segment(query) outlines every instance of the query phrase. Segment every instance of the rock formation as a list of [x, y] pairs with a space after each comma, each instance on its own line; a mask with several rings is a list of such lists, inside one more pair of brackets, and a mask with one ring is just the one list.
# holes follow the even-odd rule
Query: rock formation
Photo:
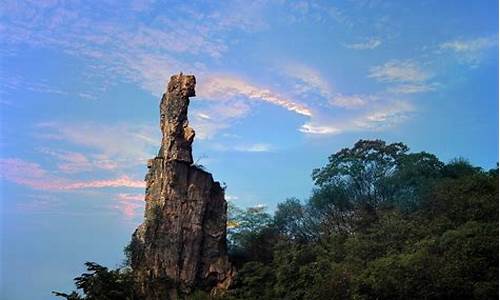
[[195, 76], [179, 74], [170, 78], [167, 91], [162, 98], [160, 106], [160, 125], [163, 136], [160, 150], [157, 157], [148, 161], [148, 172], [146, 178], [146, 197], [145, 220], [134, 232], [131, 245], [131, 264], [138, 281], [138, 291], [142, 299], [176, 299], [179, 295], [186, 294], [197, 288], [215, 293], [228, 287], [233, 277], [233, 269], [228, 259], [226, 245], [226, 215], [227, 204], [224, 198], [224, 191], [218, 182], [214, 182], [211, 174], [193, 164], [191, 147], [195, 134], [193, 129], [188, 126], [187, 112], [189, 103], [189, 97], [195, 96]]

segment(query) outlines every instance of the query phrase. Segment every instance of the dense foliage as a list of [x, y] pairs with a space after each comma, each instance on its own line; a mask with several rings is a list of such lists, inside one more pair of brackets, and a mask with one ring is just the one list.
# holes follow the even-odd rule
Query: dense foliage
[[[409, 153], [408, 147], [402, 143], [388, 144], [379, 140], [371, 141], [361, 140], [350, 149], [344, 149], [331, 156], [326, 166], [312, 171], [315, 188], [306, 203], [294, 198], [279, 203], [273, 217], [261, 207], [242, 209], [231, 207], [228, 234], [230, 251], [233, 262], [238, 268], [238, 275], [232, 289], [225, 295], [224, 299], [498, 299], [498, 169], [487, 171], [474, 167], [461, 158], [445, 164], [429, 153]], [[68, 299], [118, 299], [101, 290], [113, 280], [112, 274], [119, 274], [120, 280], [109, 286], [111, 290], [120, 289], [120, 282], [128, 280], [127, 273], [112, 273], [103, 279], [95, 269], [92, 275], [76, 278], [77, 286], [85, 292], [85, 298], [78, 298], [76, 294], [64, 295]], [[199, 292], [192, 299], [209, 299], [206, 294]], [[94, 296], [101, 292], [107, 296]]]
[[241, 211], [235, 219], [248, 219], [250, 215], [262, 220], [262, 226], [254, 225], [248, 229], [245, 222], [237, 235], [233, 234], [233, 250], [241, 266], [236, 284], [230, 294], [230, 299], [498, 299], [498, 169], [485, 172], [460, 159], [445, 164], [429, 153], [408, 153], [408, 147], [400, 143], [386, 145], [383, 141], [365, 141], [361, 140], [350, 149], [344, 149], [330, 157], [327, 166], [313, 171], [313, 179], [316, 186], [309, 200], [303, 203], [293, 198], [279, 204], [271, 222], [260, 212], [258, 217], [253, 210]]

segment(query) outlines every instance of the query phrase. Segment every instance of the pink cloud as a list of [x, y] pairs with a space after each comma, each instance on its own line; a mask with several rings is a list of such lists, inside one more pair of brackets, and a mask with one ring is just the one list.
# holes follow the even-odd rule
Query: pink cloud
[[34, 189], [59, 191], [70, 190], [109, 188], [125, 187], [130, 188], [145, 188], [145, 183], [141, 180], [136, 180], [124, 175], [117, 178], [109, 179], [82, 181], [63, 178], [49, 174], [46, 170], [42, 169], [39, 164], [30, 162], [15, 158], [8, 159], [0, 159], [0, 167], [2, 171], [0, 174], [0, 178], [17, 184], [26, 186]]
[[[111, 17], [103, 21], [81, 12], [86, 10], [78, 5], [57, 3], [50, 7], [40, 5], [38, 1], [22, 2], [16, 1], [7, 3], [2, 7], [7, 25], [0, 28], [3, 40], [8, 44], [23, 45], [46, 48], [51, 47], [65, 53], [90, 60], [95, 70], [90, 71], [88, 75], [105, 77], [104, 85], [118, 81], [124, 77], [156, 95], [162, 92], [166, 74], [174, 73], [182, 70], [186, 72], [201, 71], [198, 62], [208, 59], [219, 59], [230, 49], [225, 38], [227, 33], [235, 30], [252, 31], [264, 27], [259, 4], [246, 4], [243, 11], [239, 5], [223, 5], [224, 9], [204, 12], [179, 7], [182, 17], [167, 18], [159, 15], [153, 18], [147, 24], [134, 17], [122, 23], [124, 19]], [[127, 5], [109, 3], [99, 7], [112, 15], [123, 9]], [[151, 6], [134, 4], [130, 7], [135, 16], [135, 10], [151, 9]], [[196, 59], [180, 59], [179, 54], [192, 54]]]
[[118, 200], [127, 202], [128, 201], [138, 201], [143, 202], [145, 198], [145, 195], [143, 194], [134, 194], [124, 193], [120, 193], [116, 196]]
[[88, 171], [94, 168], [109, 170], [116, 169], [122, 169], [138, 165], [144, 165], [147, 159], [154, 155], [160, 139], [160, 131], [156, 126], [143, 124], [130, 125], [125, 123], [113, 124], [107, 124], [87, 122], [77, 123], [49, 122], [36, 124], [37, 136], [43, 139], [50, 140], [54, 137], [61, 140], [76, 146], [81, 146], [92, 149], [94, 154], [83, 154], [75, 152], [65, 151], [55, 151], [50, 149], [42, 148], [41, 152], [52, 156], [60, 160], [60, 170], [68, 173], [82, 171]]
[[113, 179], [101, 180], [85, 181], [73, 182], [65, 184], [60, 184], [56, 185], [56, 188], [63, 190], [85, 189], [92, 188], [99, 188], [118, 187], [141, 188], [145, 188], [145, 182], [141, 180], [134, 180], [127, 176], [123, 176]]
[[0, 159], [0, 164], [2, 171], [0, 174], [0, 176], [14, 179], [19, 177], [22, 173], [28, 178], [38, 178], [46, 175], [46, 171], [41, 168], [39, 164], [35, 163], [27, 162], [23, 160], [15, 158], [11, 158], [7, 159]]
[[132, 218], [141, 214], [144, 206], [144, 194], [138, 194], [120, 193], [115, 197], [120, 202], [113, 208], [119, 209], [126, 218]]
[[25, 161], [20, 159], [14, 158], [9, 158], [7, 159], [0, 159], [0, 178], [17, 184], [29, 186], [34, 188], [41, 187], [45, 177], [46, 177], [48, 172], [41, 168], [40, 164]]
[[55, 151], [47, 148], [43, 148], [38, 151], [44, 154], [54, 157], [58, 160], [57, 165], [58, 169], [63, 172], [68, 173], [73, 173], [92, 170], [93, 164], [84, 154], [76, 152], [64, 151]]

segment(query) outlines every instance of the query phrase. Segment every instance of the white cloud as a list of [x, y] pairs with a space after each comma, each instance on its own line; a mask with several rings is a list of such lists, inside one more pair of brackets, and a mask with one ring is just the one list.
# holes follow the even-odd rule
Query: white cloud
[[287, 18], [290, 23], [304, 22], [324, 23], [332, 20], [346, 27], [353, 27], [354, 22], [346, 12], [335, 6], [330, 3], [321, 3], [318, 1], [303, 0], [301, 1], [289, 1], [284, 3], [289, 6], [287, 8], [290, 12]]
[[402, 101], [396, 101], [389, 104], [379, 108], [373, 110], [365, 114], [358, 118], [355, 118], [350, 125], [345, 129], [349, 130], [352, 129], [359, 130], [361, 129], [366, 130], [373, 130], [377, 131], [392, 127], [393, 126], [400, 123], [408, 118], [411, 113], [416, 109], [410, 103]]
[[348, 44], [345, 44], [345, 47], [352, 49], [359, 50], [375, 49], [376, 48], [382, 44], [382, 42], [380, 39], [374, 38], [370, 38], [364, 42]]
[[[133, 82], [156, 96], [163, 92], [167, 75], [181, 71], [202, 75], [197, 91], [199, 99], [220, 102], [208, 108], [196, 110], [191, 117], [192, 125], [201, 139], [213, 137], [216, 133], [232, 125], [237, 119], [244, 118], [251, 111], [253, 102], [266, 102], [283, 108], [304, 117], [309, 120], [301, 130], [307, 132], [332, 132], [331, 128], [324, 128], [317, 124], [317, 113], [310, 102], [300, 101], [264, 86], [254, 84], [239, 78], [208, 73], [203, 61], [219, 61], [228, 50], [228, 35], [234, 33], [249, 32], [266, 28], [261, 11], [265, 4], [259, 0], [252, 4], [225, 4], [205, 12], [197, 11], [186, 6], [172, 7], [169, 18], [156, 13], [146, 24], [138, 16], [137, 11], [153, 13], [152, 4], [142, 5], [134, 3], [130, 12], [130, 5], [103, 4], [110, 17], [103, 21], [99, 14], [87, 13], [92, 4], [84, 4], [85, 10], [78, 6], [59, 3], [44, 5], [37, 3], [18, 3], [10, 2], [5, 5], [5, 26], [0, 28], [6, 44], [48, 48], [81, 58], [89, 68], [86, 76], [99, 76], [97, 82], [101, 81], [106, 88], [124, 79]], [[158, 140], [147, 133], [143, 134], [125, 125], [114, 127], [66, 124], [49, 127], [39, 135], [59, 139], [96, 150], [96, 155], [102, 155], [99, 159], [125, 162], [139, 158], [139, 163], [156, 151]], [[287, 73], [299, 81], [298, 87], [305, 93], [314, 91], [335, 107], [350, 108], [365, 108], [371, 96], [359, 95], [344, 95], [334, 90], [329, 82], [317, 71], [302, 65], [289, 65]], [[336, 7], [320, 5], [309, 1], [306, 6], [298, 5], [297, 9], [307, 11], [307, 18], [311, 17], [310, 12], [321, 20], [332, 18], [346, 25], [350, 22], [344, 13]], [[390, 70], [373, 70], [372, 75], [378, 79], [410, 82], [423, 75], [413, 69], [413, 73], [394, 70], [395, 66]], [[374, 37], [360, 43], [349, 45], [354, 49], [369, 49], [378, 47], [382, 42]], [[93, 91], [86, 90], [77, 94], [84, 98], [93, 98]], [[47, 86], [36, 87], [51, 93], [60, 93], [59, 89], [51, 89]], [[66, 166], [66, 171], [76, 166]]]
[[419, 66], [415, 62], [408, 60], [402, 61], [396, 60], [392, 60], [382, 65], [371, 67], [368, 77], [373, 78], [379, 81], [386, 82], [422, 82], [428, 80], [431, 76], [431, 74], [425, 71]]
[[234, 201], [239, 199], [239, 197], [234, 195], [225, 195], [225, 200], [230, 201]]
[[[299, 80], [299, 95], [303, 98], [319, 97], [324, 101], [318, 105], [323, 108], [325, 102], [332, 106], [326, 109], [316, 109], [307, 122], [300, 127], [299, 131], [305, 134], [318, 136], [339, 134], [345, 132], [366, 130], [370, 131], [388, 128], [404, 120], [413, 109], [407, 102], [397, 101], [387, 99], [387, 95], [375, 94], [345, 94], [333, 91], [330, 84], [324, 80], [318, 72], [308, 67], [301, 65], [290, 63], [283, 68], [288, 76]], [[393, 88], [392, 93], [414, 93], [432, 89], [437, 85], [424, 82], [431, 76], [419, 68], [413, 61], [392, 61], [384, 65], [374, 68], [371, 75], [379, 80], [393, 82], [400, 82], [400, 86]], [[347, 115], [335, 120], [328, 113], [328, 109], [342, 108], [351, 110]]]
[[197, 113], [196, 116], [201, 119], [207, 120], [211, 120], [212, 119], [209, 115], [199, 112], [201, 113]]
[[328, 135], [340, 133], [342, 130], [338, 128], [334, 125], [319, 125], [311, 123], [307, 123], [303, 125], [302, 125], [299, 131], [305, 133], [305, 134], [322, 135]]
[[449, 49], [459, 53], [467, 53], [479, 51], [491, 47], [496, 46], [498, 42], [495, 37], [483, 37], [479, 38], [466, 40], [461, 39], [457, 40], [449, 41], [441, 44], [440, 47], [442, 49]]
[[198, 95], [203, 98], [224, 99], [241, 96], [249, 99], [267, 102], [284, 108], [295, 113], [306, 116], [311, 116], [312, 114], [311, 110], [303, 104], [288, 99], [269, 89], [256, 86], [236, 77], [224, 76], [211, 76], [213, 77], [206, 78], [198, 90]]
[[298, 80], [299, 82], [295, 83], [294, 87], [299, 97], [304, 98], [319, 97], [324, 101], [335, 107], [339, 107], [349, 109], [358, 109], [364, 107], [373, 101], [377, 99], [377, 97], [373, 95], [362, 95], [358, 94], [350, 95], [343, 94], [339, 92], [334, 92], [331, 84], [324, 79], [319, 72], [309, 67], [300, 64], [292, 63], [288, 63], [282, 67], [288, 77]]
[[[94, 14], [95, 8], [92, 3], [67, 4], [63, 2], [55, 2], [50, 5], [44, 5], [38, 2], [21, 2], [7, 1], [3, 6], [4, 26], [0, 27], [3, 42], [7, 45], [28, 45], [34, 47], [50, 48], [83, 59], [88, 67], [86, 75], [94, 79], [105, 87], [125, 79], [133, 82], [155, 95], [161, 95], [167, 76], [180, 71], [198, 73], [204, 71], [204, 65], [197, 62], [221, 58], [228, 48], [226, 36], [231, 31], [254, 31], [266, 27], [261, 11], [265, 4], [259, 2], [254, 3], [214, 5], [203, 12], [182, 5], [169, 7], [169, 18], [158, 13], [162, 10], [152, 11], [149, 22], [144, 23], [137, 11], [148, 11], [155, 4], [135, 2], [130, 5], [107, 3], [99, 6], [100, 13]], [[42, 86], [34, 88], [53, 93], [60, 93], [61, 91]], [[94, 98], [92, 90], [79, 95], [84, 98]], [[99, 14], [106, 14], [108, 18], [104, 21]], [[182, 57], [190, 54], [189, 58]]]
[[428, 92], [436, 90], [438, 84], [434, 83], [420, 83], [412, 84], [414, 83], [410, 84], [403, 84], [392, 86], [388, 88], [388, 92], [396, 94], [411, 94]]
[[301, 64], [293, 63], [289, 63], [280, 67], [282, 71], [283, 70], [289, 77], [297, 79], [301, 82], [297, 87], [300, 93], [306, 93], [312, 90], [317, 90], [321, 96], [326, 97], [330, 97], [332, 93], [332, 89], [329, 83], [325, 80], [324, 80], [319, 72], [307, 66]]
[[208, 76], [202, 80], [197, 88], [197, 97], [195, 101], [206, 101], [211, 104], [205, 108], [193, 110], [190, 115], [192, 128], [194, 128], [199, 139], [208, 139], [212, 138], [220, 131], [229, 127], [238, 119], [244, 118], [251, 110], [251, 106], [257, 102], [264, 102], [281, 107], [291, 112], [307, 117], [311, 117], [313, 113], [309, 107], [299, 102], [290, 99], [270, 89], [256, 85], [237, 77], [217, 75]]
[[228, 151], [245, 152], [268, 152], [273, 151], [273, 146], [269, 144], [260, 143], [256, 143], [244, 144], [244, 143], [236, 145], [232, 145], [219, 143], [211, 143], [210, 146], [213, 150], [224, 152]]
[[250, 144], [252, 145], [240, 146], [239, 146], [235, 148], [237, 151], [248, 152], [267, 152], [271, 151], [272, 148], [271, 145], [267, 144]]
[[245, 117], [250, 110], [250, 106], [242, 100], [233, 100], [229, 101], [223, 101], [220, 103], [217, 102], [202, 110], [193, 110], [190, 116], [191, 127], [195, 129], [197, 139], [211, 139], [219, 132], [231, 126], [237, 119]]
[[368, 103], [378, 99], [378, 98], [372, 95], [348, 95], [338, 94], [329, 99], [329, 102], [331, 105], [346, 108], [357, 108], [366, 106]]
[[452, 51], [462, 63], [469, 64], [472, 66], [476, 66], [481, 60], [485, 50], [498, 46], [498, 38], [495, 36], [488, 37], [483, 37], [472, 39], [458, 39], [449, 41], [442, 43], [439, 47], [441, 51]]
[[145, 198], [145, 194], [143, 193], [134, 194], [128, 193], [120, 193], [116, 195], [118, 200], [127, 202], [128, 201], [143, 202]]
[[402, 101], [394, 101], [381, 106], [376, 106], [364, 113], [355, 115], [339, 120], [330, 120], [326, 119], [322, 120], [317, 120], [304, 124], [300, 129], [300, 131], [306, 134], [319, 136], [326, 135], [331, 135], [355, 131], [377, 131], [390, 128], [406, 120], [415, 109], [410, 103]]
[[390, 84], [386, 91], [392, 94], [413, 94], [429, 92], [437, 89], [441, 85], [438, 83], [430, 80], [434, 75], [430, 72], [422, 68], [417, 62], [410, 60], [406, 60], [402, 61], [398, 60], [392, 60], [384, 64], [370, 68], [369, 78], [373, 78], [378, 81], [388, 83]]

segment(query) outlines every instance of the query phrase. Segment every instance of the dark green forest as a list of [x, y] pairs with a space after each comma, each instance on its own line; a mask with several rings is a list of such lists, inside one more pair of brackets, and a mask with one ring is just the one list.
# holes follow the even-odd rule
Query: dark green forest
[[[406, 145], [399, 143], [388, 144], [379, 140], [360, 140], [351, 148], [344, 149], [330, 156], [326, 165], [311, 172], [315, 186], [309, 199], [304, 201], [294, 198], [287, 199], [278, 205], [273, 216], [263, 208], [240, 208], [229, 206], [228, 244], [233, 264], [238, 268], [238, 275], [231, 289], [217, 299], [233, 300], [240, 299], [498, 299], [498, 169], [484, 170], [458, 158], [445, 164], [434, 155], [426, 152], [411, 153]], [[128, 266], [112, 270], [94, 263], [87, 263], [88, 272], [74, 279], [79, 293], [54, 293], [68, 299], [135, 299], [132, 288], [134, 279]], [[198, 291], [186, 299], [212, 299], [204, 291]]]

